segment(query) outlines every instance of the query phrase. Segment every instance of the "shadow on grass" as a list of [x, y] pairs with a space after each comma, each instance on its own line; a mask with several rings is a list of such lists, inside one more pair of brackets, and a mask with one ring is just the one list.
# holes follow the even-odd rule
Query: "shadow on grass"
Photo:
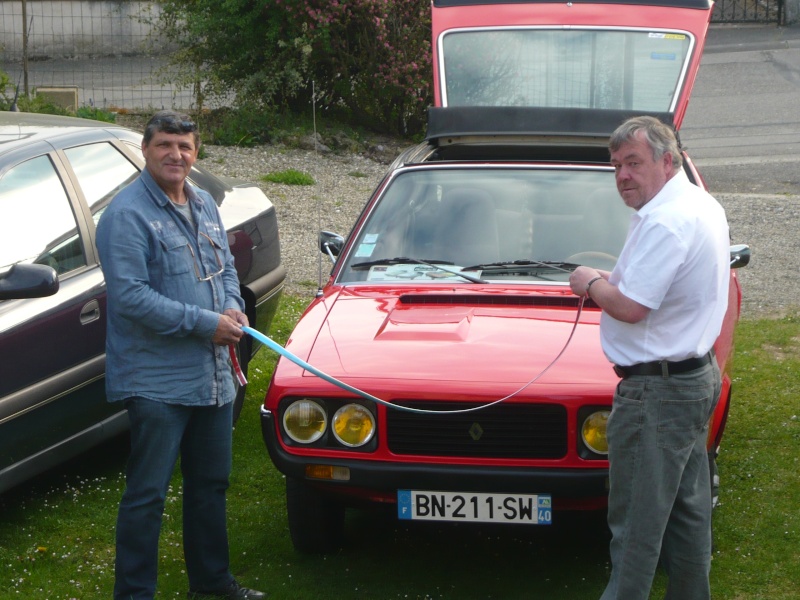
[[26, 500], [37, 500], [49, 496], [73, 494], [77, 488], [96, 487], [99, 481], [118, 481], [121, 486], [124, 479], [124, 471], [130, 447], [130, 438], [128, 433], [124, 433], [51, 469], [24, 482], [0, 495], [0, 509], [6, 522], [11, 519], [17, 510], [24, 510]]
[[526, 598], [569, 599], [598, 596], [608, 578], [607, 561], [609, 536], [604, 513], [572, 513], [559, 515], [552, 526], [525, 526], [447, 523], [400, 523], [393, 508], [348, 510], [344, 546], [339, 553], [325, 557], [296, 555], [296, 564], [306, 574], [325, 573], [325, 577], [336, 576], [337, 581], [345, 583], [342, 597], [396, 598]]

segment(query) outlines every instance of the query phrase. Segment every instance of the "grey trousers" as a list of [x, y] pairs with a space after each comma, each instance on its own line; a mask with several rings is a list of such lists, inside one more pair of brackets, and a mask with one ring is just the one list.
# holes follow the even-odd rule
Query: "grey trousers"
[[709, 421], [722, 388], [718, 364], [714, 361], [700, 369], [666, 378], [660, 376], [634, 376], [622, 380], [617, 387], [607, 431], [609, 447], [610, 479], [608, 522], [612, 535], [610, 547], [612, 574], [601, 600], [648, 600], [659, 558], [669, 578], [666, 600], [706, 600], [710, 599], [711, 521], [712, 504], [706, 442]]

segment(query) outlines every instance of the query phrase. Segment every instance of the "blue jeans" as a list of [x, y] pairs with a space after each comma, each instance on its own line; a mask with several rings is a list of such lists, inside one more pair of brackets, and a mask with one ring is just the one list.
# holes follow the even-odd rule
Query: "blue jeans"
[[670, 600], [708, 600], [710, 596], [709, 576], [711, 553], [711, 494], [706, 442], [709, 421], [722, 388], [718, 365], [714, 362], [700, 369], [664, 379], [660, 376], [632, 376], [619, 382], [607, 428], [609, 448], [610, 478], [608, 522], [612, 535], [610, 547], [612, 574], [601, 600], [648, 600], [659, 557], [669, 579], [665, 599]]
[[133, 397], [126, 402], [131, 425], [131, 450], [126, 473], [126, 488], [119, 506], [116, 534], [116, 557], [114, 598], [129, 600], [152, 599], [156, 588], [159, 538], [166, 495], [178, 456], [180, 456], [183, 479], [183, 533], [184, 553], [190, 589], [214, 590], [226, 588], [234, 580], [229, 571], [229, 561], [226, 516], [226, 493], [232, 461], [232, 402], [222, 406], [190, 406], [170, 404]]

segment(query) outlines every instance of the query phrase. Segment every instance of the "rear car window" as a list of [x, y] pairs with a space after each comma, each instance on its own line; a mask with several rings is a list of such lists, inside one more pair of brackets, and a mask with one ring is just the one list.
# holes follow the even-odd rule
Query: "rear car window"
[[488, 29], [451, 30], [441, 37], [439, 55], [443, 61], [443, 106], [511, 106], [632, 110], [664, 112], [673, 111], [682, 85], [694, 41], [690, 34], [683, 31], [514, 28]]

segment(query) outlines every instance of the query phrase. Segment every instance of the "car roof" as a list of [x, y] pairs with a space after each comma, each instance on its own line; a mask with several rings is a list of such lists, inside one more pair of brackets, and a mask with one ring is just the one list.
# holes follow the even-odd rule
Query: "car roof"
[[394, 162], [390, 171], [403, 166], [447, 162], [464, 164], [465, 168], [471, 168], [470, 161], [507, 162], [529, 161], [553, 163], [586, 163], [608, 165], [609, 159], [608, 143], [611, 134], [626, 118], [647, 113], [672, 127], [672, 113], [649, 113], [587, 109], [563, 109], [528, 107], [431, 107], [428, 112], [428, 126], [425, 142], [406, 150]]
[[[458, 137], [461, 141], [471, 138], [476, 142], [487, 142], [499, 138], [514, 138], [518, 141], [540, 142], [545, 139], [556, 137], [576, 140], [577, 145], [597, 143], [606, 145], [611, 134], [622, 122], [631, 117], [646, 114], [657, 118], [668, 125], [672, 125], [672, 113], [600, 109], [524, 107], [471, 106], [467, 107], [434, 107], [429, 109], [426, 140], [436, 140], [440, 146]], [[559, 143], [569, 143], [564, 139], [559, 139]]]
[[134, 141], [137, 135], [140, 139], [142, 135], [116, 124], [106, 122], [67, 116], [19, 112], [0, 112], [0, 155], [13, 150], [40, 142], [46, 142], [57, 137], [65, 136], [84, 135], [91, 131], [101, 130], [109, 133], [115, 137], [128, 139]]

